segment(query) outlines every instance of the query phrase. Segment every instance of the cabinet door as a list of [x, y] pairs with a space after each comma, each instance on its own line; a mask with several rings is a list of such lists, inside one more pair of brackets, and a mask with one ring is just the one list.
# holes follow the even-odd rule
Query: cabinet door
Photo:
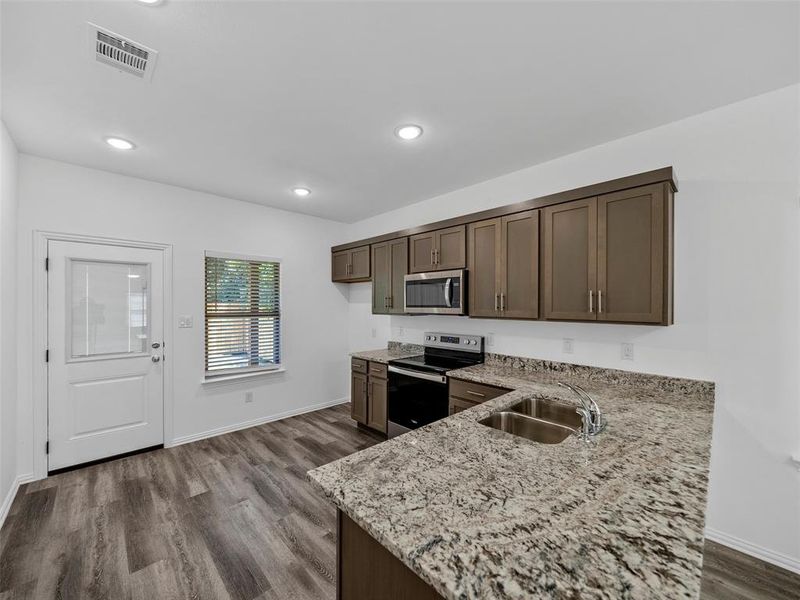
[[499, 304], [501, 248], [501, 218], [468, 224], [468, 275], [469, 297], [468, 309], [470, 317], [499, 317]]
[[452, 415], [457, 413], [471, 408], [478, 405], [481, 402], [472, 402], [464, 399], [456, 398], [451, 396], [449, 399], [449, 414]]
[[597, 294], [597, 198], [590, 198], [553, 206], [542, 208], [544, 240], [543, 249], [543, 316], [547, 319], [596, 320]]
[[536, 319], [539, 315], [538, 304], [539, 282], [539, 211], [529, 211], [503, 217], [501, 223], [501, 239], [499, 285], [501, 294], [500, 305], [502, 317], [522, 319]]
[[390, 281], [390, 248], [388, 243], [372, 244], [372, 314], [385, 314], [389, 312]]
[[389, 307], [388, 312], [394, 314], [402, 314], [405, 312], [404, 301], [404, 293], [405, 289], [404, 278], [408, 271], [409, 264], [408, 253], [408, 238], [402, 238], [389, 242], [389, 288], [388, 292], [389, 300]]
[[357, 280], [364, 280], [370, 278], [370, 246], [363, 246], [350, 250], [350, 262], [351, 266], [350, 271], [350, 279]]
[[367, 423], [367, 382], [368, 378], [366, 374], [351, 372], [351, 417], [358, 422], [365, 424]]
[[435, 231], [435, 270], [463, 269], [466, 265], [466, 230], [465, 226], [454, 227]]
[[387, 434], [387, 380], [380, 378], [370, 376], [368, 384], [368, 405], [369, 405], [367, 426]]
[[409, 238], [410, 264], [410, 269], [411, 273], [417, 273], [430, 271], [434, 270], [434, 264], [433, 259], [435, 239], [435, 232], [430, 232], [421, 234], [414, 235]]
[[332, 254], [332, 281], [345, 281], [349, 279], [349, 260], [350, 252], [346, 250], [338, 252]]
[[664, 234], [665, 218], [663, 185], [654, 185], [610, 194], [598, 197], [598, 285], [597, 316], [598, 320], [626, 322], [659, 323], [663, 318], [664, 294]]

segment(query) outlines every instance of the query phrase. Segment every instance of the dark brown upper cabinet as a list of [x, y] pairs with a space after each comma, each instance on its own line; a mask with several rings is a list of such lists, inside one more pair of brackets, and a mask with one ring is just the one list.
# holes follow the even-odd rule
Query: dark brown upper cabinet
[[520, 213], [470, 224], [468, 228], [469, 309], [469, 315], [475, 317], [538, 319], [539, 253], [539, 211], [528, 211]]
[[349, 282], [366, 281], [370, 279], [370, 246], [362, 246], [354, 248], [332, 253], [332, 281], [337, 282]]
[[372, 245], [372, 283], [372, 314], [402, 314], [404, 310], [404, 277], [408, 272], [408, 237]]
[[466, 229], [463, 225], [410, 236], [409, 240], [410, 260], [410, 273], [416, 273], [440, 270], [463, 269], [466, 265]]
[[542, 280], [543, 314], [544, 319], [585, 320], [596, 320], [597, 246], [597, 198], [590, 198], [544, 208], [542, 212], [543, 226], [543, 276]]
[[542, 212], [543, 224], [543, 318], [557, 320], [595, 320], [599, 321], [672, 324], [671, 296], [671, 245], [671, 190], [667, 184], [656, 184], [544, 208]]
[[669, 268], [667, 258], [669, 254], [664, 242], [667, 236], [666, 225], [670, 219], [665, 208], [665, 185], [654, 185], [600, 196], [597, 201], [598, 236], [597, 303], [597, 319], [603, 321], [649, 323], [671, 322], [671, 291], [664, 275]]

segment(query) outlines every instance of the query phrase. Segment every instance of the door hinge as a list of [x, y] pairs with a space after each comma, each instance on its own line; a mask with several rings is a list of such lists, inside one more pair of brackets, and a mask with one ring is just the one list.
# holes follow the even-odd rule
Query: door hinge
[[49, 454], [49, 441], [50, 440], [46, 441], [46, 446], [45, 451], [46, 449], [46, 454]]
[[49, 257], [46, 257], [45, 260], [45, 270], [48, 271], [49, 271]]
[[49, 349], [46, 349], [45, 354], [45, 361], [48, 362], [49, 362]]

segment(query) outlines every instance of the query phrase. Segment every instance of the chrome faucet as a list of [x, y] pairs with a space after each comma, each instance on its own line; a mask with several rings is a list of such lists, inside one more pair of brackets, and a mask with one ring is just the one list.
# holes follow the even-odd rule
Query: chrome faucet
[[596, 401], [580, 386], [563, 382], [558, 382], [559, 385], [570, 390], [578, 396], [581, 406], [576, 409], [576, 412], [582, 416], [582, 429], [580, 433], [581, 438], [585, 441], [589, 441], [592, 437], [602, 432], [606, 425], [606, 421]]

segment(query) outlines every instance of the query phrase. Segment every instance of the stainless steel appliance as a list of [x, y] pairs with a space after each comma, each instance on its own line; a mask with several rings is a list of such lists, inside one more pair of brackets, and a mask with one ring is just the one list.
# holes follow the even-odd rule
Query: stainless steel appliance
[[466, 314], [466, 270], [456, 270], [432, 272], [406, 275], [404, 279], [405, 283], [405, 312], [421, 314], [450, 314], [461, 315]]
[[421, 427], [448, 416], [448, 393], [446, 372], [484, 362], [484, 341], [482, 336], [461, 335], [432, 332], [425, 332], [424, 354], [407, 358], [390, 360], [388, 366], [388, 437], [393, 437], [414, 429]]

